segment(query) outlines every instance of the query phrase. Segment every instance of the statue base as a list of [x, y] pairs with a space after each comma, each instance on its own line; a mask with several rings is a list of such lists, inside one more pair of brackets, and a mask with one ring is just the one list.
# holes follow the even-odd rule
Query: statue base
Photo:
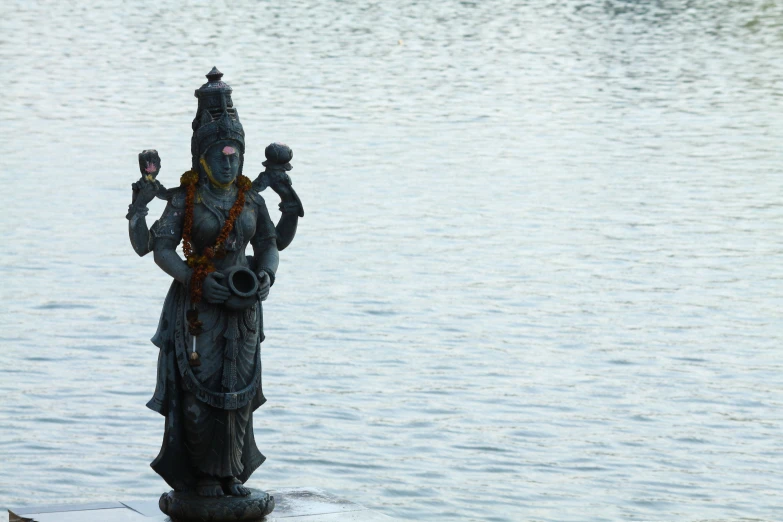
[[247, 496], [202, 497], [193, 492], [178, 492], [172, 491], [162, 495], [159, 501], [159, 509], [176, 522], [236, 522], [241, 521], [258, 522], [266, 515], [272, 512], [275, 506], [274, 497], [265, 492], [250, 488], [251, 494]]

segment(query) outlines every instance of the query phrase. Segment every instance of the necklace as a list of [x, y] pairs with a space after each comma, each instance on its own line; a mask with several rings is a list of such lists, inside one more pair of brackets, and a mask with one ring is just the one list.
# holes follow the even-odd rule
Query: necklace
[[190, 366], [197, 366], [201, 365], [196, 348], [196, 341], [195, 337], [201, 334], [203, 323], [198, 320], [198, 309], [196, 305], [201, 301], [203, 290], [203, 282], [207, 275], [215, 270], [212, 260], [216, 258], [221, 258], [225, 256], [225, 243], [234, 226], [236, 220], [243, 210], [245, 201], [245, 193], [253, 185], [249, 179], [241, 174], [237, 176], [236, 181], [238, 192], [222, 228], [213, 247], [205, 247], [200, 256], [195, 252], [192, 239], [193, 216], [196, 188], [199, 178], [197, 171], [189, 170], [181, 176], [181, 184], [186, 190], [186, 198], [184, 222], [182, 238], [183, 242], [183, 250], [188, 266], [193, 270], [190, 281], [190, 295], [192, 308], [186, 312], [189, 333], [193, 336], [193, 350], [189, 358]]

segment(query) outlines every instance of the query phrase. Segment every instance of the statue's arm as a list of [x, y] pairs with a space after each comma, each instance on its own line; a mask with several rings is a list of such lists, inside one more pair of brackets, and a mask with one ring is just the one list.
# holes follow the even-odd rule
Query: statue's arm
[[156, 239], [154, 247], [154, 259], [157, 265], [165, 272], [184, 285], [188, 285], [192, 272], [192, 270], [176, 252], [176, 247], [178, 243], [170, 239]]
[[171, 191], [169, 202], [161, 217], [153, 226], [150, 232], [153, 253], [155, 262], [162, 270], [181, 283], [188, 285], [192, 271], [181, 257], [177, 254], [176, 249], [182, 238], [182, 229], [184, 218], [184, 193], [177, 188]]
[[272, 222], [263, 200], [260, 196], [256, 195], [258, 211], [258, 219], [256, 227], [256, 232], [251, 241], [254, 253], [254, 271], [259, 274], [265, 271], [269, 277], [271, 286], [274, 282], [279, 263], [279, 251], [277, 245], [276, 229]]
[[299, 218], [304, 216], [304, 210], [300, 198], [292, 186], [291, 179], [288, 174], [283, 172], [267, 172], [261, 173], [253, 184], [254, 189], [260, 192], [269, 186], [277, 193], [280, 198], [279, 208], [282, 214], [276, 226], [276, 243], [278, 251], [282, 251], [291, 244], [296, 234]]
[[132, 203], [126, 216], [129, 221], [128, 229], [130, 242], [134, 250], [138, 256], [142, 257], [149, 253], [151, 249], [149, 232], [146, 221], [146, 216], [149, 209], [145, 206], [137, 206]]
[[130, 242], [135, 252], [142, 258], [152, 250], [152, 238], [146, 220], [148, 212], [147, 204], [156, 197], [165, 199], [166, 188], [158, 182], [150, 182], [143, 179], [132, 185], [133, 191], [133, 199], [126, 216], [129, 221], [128, 229]]
[[275, 240], [272, 238], [254, 244], [254, 257], [256, 265], [256, 272], [265, 271], [270, 275], [271, 282], [273, 284], [279, 264], [279, 255]]
[[156, 197], [165, 199], [166, 189], [156, 178], [160, 168], [160, 159], [156, 150], [146, 150], [139, 154], [139, 164], [141, 172], [141, 178], [137, 182], [132, 184], [132, 202], [129, 207], [126, 217], [129, 221], [128, 231], [131, 244], [135, 252], [142, 258], [152, 250], [152, 240], [146, 221], [148, 211], [147, 204]]
[[286, 187], [282, 187], [278, 190], [275, 186], [271, 187], [281, 196], [281, 202], [279, 205], [282, 214], [276, 226], [277, 237], [276, 242], [278, 251], [281, 251], [291, 244], [296, 234], [298, 223], [298, 219], [304, 215], [303, 207], [297, 195], [292, 186], [288, 185]]

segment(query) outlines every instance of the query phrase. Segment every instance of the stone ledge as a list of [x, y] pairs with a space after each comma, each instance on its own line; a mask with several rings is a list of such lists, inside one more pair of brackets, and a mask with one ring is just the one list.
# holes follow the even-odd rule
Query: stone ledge
[[[316, 488], [279, 488], [267, 491], [275, 497], [276, 506], [274, 511], [262, 520], [266, 522], [391, 522], [395, 519]], [[156, 500], [44, 506], [8, 509], [9, 522], [170, 522], [169, 518], [161, 512]]]

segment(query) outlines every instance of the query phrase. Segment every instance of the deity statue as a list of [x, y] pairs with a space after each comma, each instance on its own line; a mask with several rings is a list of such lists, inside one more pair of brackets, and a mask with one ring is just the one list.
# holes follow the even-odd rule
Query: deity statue
[[[127, 215], [131, 245], [140, 257], [152, 251], [157, 265], [173, 278], [152, 342], [160, 349], [156, 391], [147, 406], [167, 418], [161, 451], [150, 465], [175, 491], [161, 497], [161, 510], [180, 520], [202, 516], [204, 512], [190, 513], [187, 503], [251, 496], [253, 491], [243, 485], [265, 459], [256, 446], [253, 434], [253, 412], [266, 401], [262, 391], [260, 347], [264, 339], [262, 306], [275, 282], [280, 252], [292, 242], [299, 218], [304, 215], [302, 204], [292, 186], [289, 174], [292, 150], [284, 144], [274, 143], [266, 148], [265, 170], [253, 182], [243, 175], [245, 135], [231, 97], [232, 88], [220, 79], [224, 76], [215, 67], [207, 75], [207, 82], [194, 92], [199, 104], [192, 126], [192, 168], [181, 176], [179, 188], [167, 189], [156, 179], [162, 163], [156, 150], [146, 150], [139, 154], [141, 179], [133, 185], [133, 198]], [[269, 187], [279, 195], [282, 215], [275, 227], [259, 192]], [[168, 201], [162, 216], [149, 229], [146, 224], [147, 204], [156, 197]], [[260, 499], [255, 515], [274, 508], [273, 498]], [[175, 251], [181, 241], [185, 260]], [[247, 246], [252, 245], [253, 255], [245, 255]]]

